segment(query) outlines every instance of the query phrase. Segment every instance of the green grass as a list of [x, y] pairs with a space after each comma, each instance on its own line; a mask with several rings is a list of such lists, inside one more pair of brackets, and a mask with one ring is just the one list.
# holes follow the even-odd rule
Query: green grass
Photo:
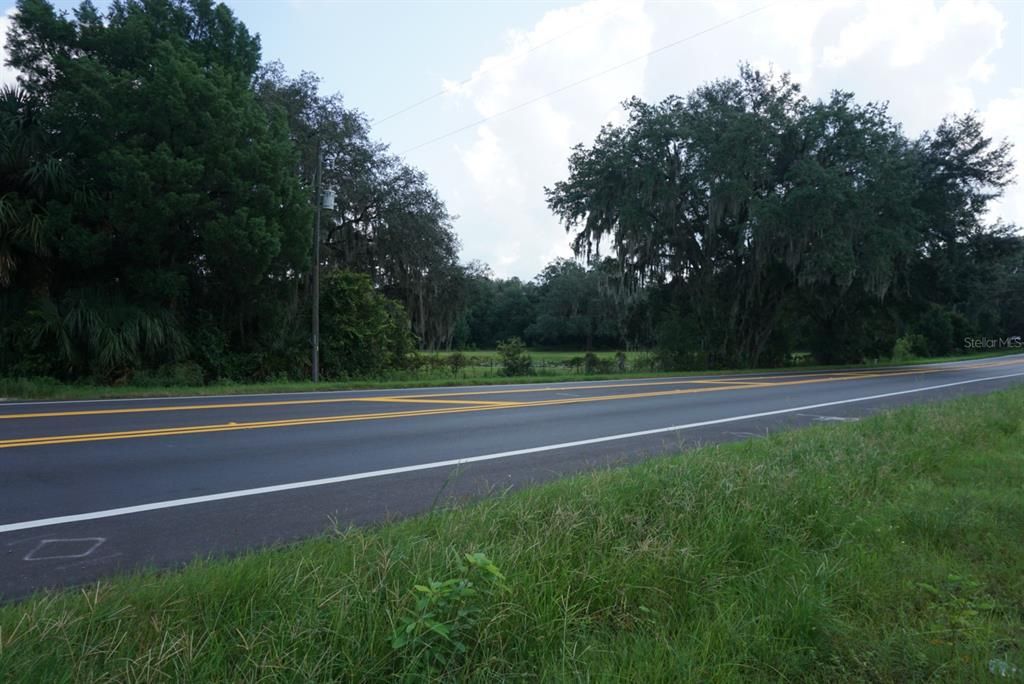
[[[385, 378], [314, 383], [306, 381], [285, 381], [243, 384], [218, 382], [206, 385], [143, 386], [121, 385], [108, 386], [83, 383], [64, 383], [48, 378], [0, 378], [0, 400], [29, 399], [95, 399], [129, 397], [156, 397], [322, 391], [483, 385], [639, 378], [673, 377], [748, 372], [763, 372], [783, 370], [820, 370], [849, 368], [858, 366], [801, 365], [797, 367], [732, 370], [656, 372], [632, 372], [601, 374], [570, 372], [564, 367], [546, 364], [559, 364], [571, 358], [583, 356], [584, 352], [529, 352], [537, 364], [538, 373], [530, 376], [509, 378], [501, 375], [496, 352], [492, 351], [463, 352], [487, 365], [467, 368], [457, 374], [441, 370], [414, 372], [394, 371]], [[1000, 351], [934, 358], [916, 358], [897, 362], [885, 360], [859, 366], [863, 368], [921, 364], [978, 359], [1008, 355], [1008, 351]], [[629, 351], [626, 357], [632, 362], [646, 353]], [[597, 352], [601, 359], [614, 359], [614, 352]], [[435, 355], [445, 359], [451, 353], [439, 352]]]
[[[942, 404], [916, 406], [853, 423], [776, 434], [764, 439], [710, 447], [621, 469], [594, 472], [381, 527], [336, 532], [308, 542], [233, 559], [197, 562], [182, 571], [127, 577], [0, 608], [0, 681], [422, 681], [424, 652], [393, 648], [392, 635], [416, 611], [414, 585], [467, 576], [459, 561], [465, 553], [484, 552], [506, 576], [506, 591], [478, 582], [479, 593], [438, 613], [440, 621], [462, 607], [464, 653], [439, 637], [424, 642], [448, 669], [433, 676], [464, 681], [964, 681], [1021, 681], [1024, 658], [1024, 396], [1024, 388]], [[1008, 679], [999, 680], [988, 671], [992, 659], [1020, 668]]]

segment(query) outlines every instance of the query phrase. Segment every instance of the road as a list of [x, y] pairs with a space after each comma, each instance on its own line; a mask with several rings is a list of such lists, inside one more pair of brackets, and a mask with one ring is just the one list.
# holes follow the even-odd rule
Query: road
[[333, 526], [364, 525], [421, 512], [451, 498], [462, 500], [586, 469], [634, 461], [696, 444], [756, 437], [771, 431], [822, 422], [852, 420], [887, 407], [997, 390], [1024, 381], [1023, 355], [925, 366], [837, 372], [788, 372], [456, 388], [90, 401], [0, 403], [0, 598], [11, 601], [42, 588], [82, 584], [116, 573], [148, 567], [176, 567], [199, 556], [229, 554], [312, 536]]

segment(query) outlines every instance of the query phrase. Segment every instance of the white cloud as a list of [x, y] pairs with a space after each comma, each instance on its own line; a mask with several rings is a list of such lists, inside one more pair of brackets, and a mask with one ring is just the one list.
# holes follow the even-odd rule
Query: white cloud
[[[1018, 160], [1024, 162], [1024, 91], [1014, 53], [1003, 45], [1007, 27], [1006, 8], [985, 0], [907, 0], [863, 3], [853, 0], [799, 1], [778, 4], [586, 83], [490, 121], [413, 159], [427, 169], [443, 196], [454, 200], [465, 258], [484, 259], [501, 275], [533, 276], [553, 257], [569, 255], [568, 237], [546, 207], [543, 187], [565, 178], [571, 145], [591, 142], [603, 123], [624, 121], [619, 102], [633, 95], [655, 102], [671, 94], [684, 95], [703, 82], [735, 75], [739, 61], [790, 72], [811, 97], [827, 97], [832, 89], [852, 90], [860, 101], [889, 101], [891, 114], [912, 137], [936, 126], [945, 114], [979, 109], [996, 137], [1019, 141]], [[467, 119], [489, 117], [602, 70], [740, 15], [755, 7], [740, 0], [711, 0], [701, 3], [628, 2], [617, 5], [594, 0], [548, 12], [529, 30], [510, 32], [505, 48], [481, 59], [468, 82], [446, 81], [449, 112]], [[1024, 193], [1013, 187], [997, 209], [1004, 219], [1024, 224]]]
[[827, 46], [823, 53], [823, 63], [830, 67], [841, 67], [872, 53], [882, 53], [891, 67], [898, 68], [921, 64], [931, 57], [942, 47], [947, 49], [951, 35], [976, 27], [985, 30], [993, 24], [1001, 26], [1005, 23], [1002, 16], [991, 3], [971, 0], [950, 0], [939, 6], [931, 0], [903, 0], [896, 2], [876, 0], [867, 4], [863, 16], [842, 28], [837, 43]]
[[990, 208], [990, 216], [992, 220], [1001, 218], [1006, 221], [1016, 223], [1019, 227], [1024, 228], [1024, 184], [1020, 183], [1024, 176], [1024, 87], [1012, 89], [1008, 96], [994, 99], [981, 114], [986, 126], [986, 132], [997, 140], [1008, 139], [1015, 144], [1013, 154], [1016, 164], [1017, 184], [1009, 188], [1005, 195]]
[[6, 65], [7, 54], [6, 50], [7, 32], [12, 22], [13, 17], [16, 11], [16, 7], [11, 7], [2, 14], [0, 14], [0, 86], [7, 85], [11, 85], [16, 84], [17, 72]]
[[[456, 211], [461, 217], [458, 224], [467, 258], [484, 258], [499, 275], [531, 277], [554, 257], [570, 255], [566, 234], [546, 207], [542, 189], [565, 177], [571, 145], [592, 140], [602, 124], [614, 117], [621, 120], [620, 101], [643, 91], [645, 63], [644, 59], [614, 72], [481, 125], [468, 137], [454, 143], [457, 162], [428, 169], [445, 197], [447, 185], [464, 185]], [[509, 32], [507, 49], [483, 59], [467, 83], [445, 82], [443, 87], [480, 118], [489, 117], [651, 50], [652, 22], [640, 2], [610, 3], [597, 0], [548, 12], [531, 30]]]
[[931, 0], [908, 0], [899, 2], [877, 2], [860, 6], [842, 27], [822, 25], [818, 35], [823, 44], [817, 77], [820, 85], [851, 90], [862, 100], [889, 101], [894, 117], [904, 123], [909, 133], [915, 133], [934, 127], [945, 113], [962, 112], [979, 107], [977, 87], [990, 81], [998, 70], [992, 58], [1001, 49], [1006, 20], [994, 4], [988, 1], [954, 0], [939, 4]]

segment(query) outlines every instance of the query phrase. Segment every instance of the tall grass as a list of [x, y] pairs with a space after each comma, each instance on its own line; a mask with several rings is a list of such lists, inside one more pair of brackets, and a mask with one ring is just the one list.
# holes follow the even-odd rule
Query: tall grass
[[[0, 681], [394, 681], [448, 679], [467, 681], [988, 681], [1000, 670], [1020, 679], [1024, 656], [1024, 388], [945, 404], [913, 407], [850, 424], [827, 426], [702, 449], [628, 468], [595, 472], [374, 529], [339, 530], [312, 541], [229, 560], [199, 561], [180, 572], [129, 576], [0, 608]], [[442, 650], [443, 668], [427, 670], [392, 640], [417, 610], [417, 585], [467, 577], [463, 558], [478, 551], [494, 562], [505, 577], [505, 589], [472, 597], [474, 622], [467, 648]]]

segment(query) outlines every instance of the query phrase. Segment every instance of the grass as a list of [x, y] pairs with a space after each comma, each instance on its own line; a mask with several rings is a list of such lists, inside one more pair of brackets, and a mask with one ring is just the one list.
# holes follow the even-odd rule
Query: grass
[[[0, 681], [420, 681], [435, 679], [470, 681], [990, 681], [999, 666], [1020, 682], [1024, 659], [1024, 388], [941, 404], [921, 405], [847, 424], [823, 426], [741, 443], [713, 446], [627, 468], [595, 472], [377, 528], [342, 530], [308, 542], [231, 559], [196, 562], [182, 571], [120, 578], [75, 591], [47, 594], [0, 608]], [[392, 635], [435, 609], [438, 622], [452, 628], [463, 648], [431, 631], [396, 650]], [[480, 579], [466, 596], [467, 553], [484, 553], [505, 576], [504, 588]], [[449, 602], [432, 603], [423, 597], [443, 595]]]
[[[484, 385], [640, 378], [673, 377], [692, 375], [707, 375], [740, 372], [735, 370], [664, 372], [634, 372], [595, 374], [568, 372], [565, 367], [557, 365], [571, 358], [582, 356], [584, 352], [529, 352], [539, 366], [537, 374], [524, 377], [506, 377], [501, 375], [496, 352], [490, 351], [464, 353], [490, 365], [468, 368], [455, 375], [451, 371], [395, 372], [384, 378], [313, 383], [308, 381], [284, 381], [242, 384], [230, 382], [219, 382], [203, 385], [142, 386], [122, 385], [108, 386], [83, 383], [63, 383], [50, 378], [0, 378], [0, 400], [30, 399], [94, 399], [132, 397], [159, 397], [351, 390]], [[1012, 353], [1005, 351], [895, 361], [883, 360], [859, 367], [883, 367], [895, 365], [912, 365], [987, 358]], [[821, 370], [847, 368], [852, 366], [799, 365], [796, 370]], [[745, 369], [754, 372], [794, 370], [794, 367], [779, 368]], [[642, 352], [628, 352], [627, 359], [631, 362], [642, 356]], [[615, 352], [598, 352], [601, 359], [612, 359]], [[435, 355], [445, 359], [451, 353], [439, 352]]]

